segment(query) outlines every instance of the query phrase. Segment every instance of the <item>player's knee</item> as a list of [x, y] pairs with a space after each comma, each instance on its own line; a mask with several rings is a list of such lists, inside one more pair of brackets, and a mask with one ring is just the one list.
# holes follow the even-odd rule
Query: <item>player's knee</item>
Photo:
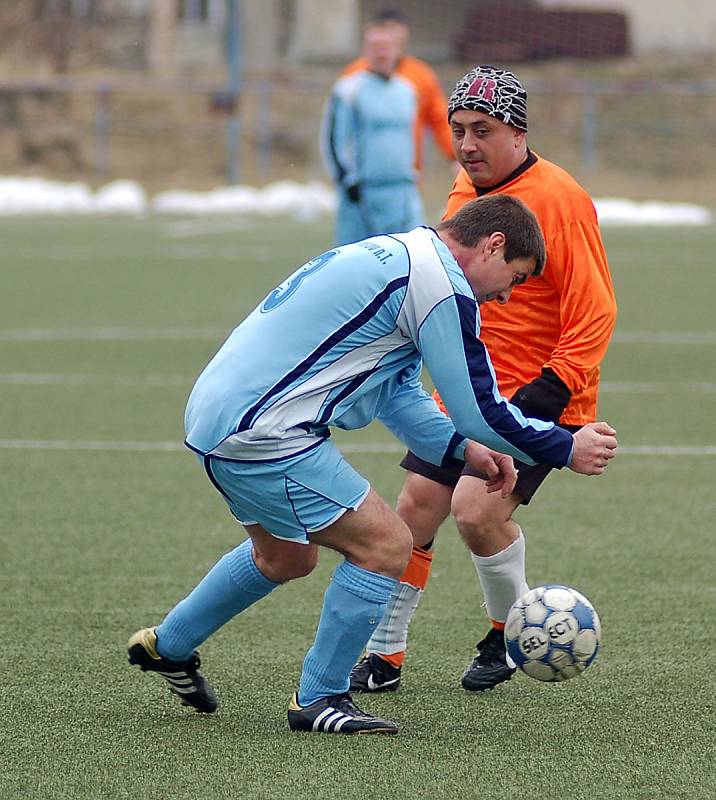
[[413, 542], [409, 528], [403, 523], [395, 525], [390, 531], [380, 539], [380, 543], [372, 548], [370, 554], [366, 559], [363, 565], [368, 570], [394, 578], [399, 578], [403, 573], [411, 557]]
[[451, 512], [461, 535], [468, 544], [477, 543], [485, 539], [492, 537], [500, 526], [500, 521], [491, 513], [490, 509], [486, 508], [480, 504], [456, 494], [453, 498]]
[[418, 486], [409, 480], [404, 485], [398, 497], [396, 505], [396, 510], [401, 519], [406, 522], [416, 539], [416, 544], [421, 545], [425, 543], [421, 540], [427, 537], [426, 542], [434, 538], [438, 528], [447, 515], [448, 509], [443, 507], [443, 502], [423, 486]]
[[399, 578], [403, 573], [411, 557], [413, 545], [413, 539], [410, 531], [407, 525], [396, 526], [394, 534], [391, 538], [387, 562], [385, 566], [386, 573], [393, 577]]
[[309, 551], [302, 557], [298, 559], [293, 559], [289, 562], [285, 564], [285, 571], [290, 577], [286, 578], [289, 580], [300, 578], [307, 576], [314, 570], [318, 562], [318, 557], [319, 553], [318, 548], [305, 548]]
[[302, 546], [290, 553], [283, 553], [273, 554], [271, 559], [257, 557], [256, 562], [259, 569], [265, 576], [271, 580], [282, 583], [304, 577], [310, 574], [317, 564], [319, 552], [317, 547], [310, 546]]

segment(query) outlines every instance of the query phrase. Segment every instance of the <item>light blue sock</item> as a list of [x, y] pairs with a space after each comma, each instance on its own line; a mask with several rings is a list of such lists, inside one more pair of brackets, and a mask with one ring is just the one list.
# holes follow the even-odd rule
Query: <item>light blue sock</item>
[[350, 671], [360, 656], [373, 631], [380, 621], [392, 592], [398, 581], [392, 578], [365, 570], [345, 560], [335, 571], [331, 583], [325, 593], [323, 607], [314, 643], [305, 658], [299, 686], [298, 701], [301, 706], [309, 705], [322, 697], [348, 692]]
[[239, 546], [222, 557], [188, 596], [176, 605], [157, 628], [157, 649], [160, 655], [170, 660], [181, 661], [188, 659], [197, 646], [233, 617], [269, 593], [280, 584], [268, 579], [260, 571], [253, 560], [251, 539], [247, 539]]

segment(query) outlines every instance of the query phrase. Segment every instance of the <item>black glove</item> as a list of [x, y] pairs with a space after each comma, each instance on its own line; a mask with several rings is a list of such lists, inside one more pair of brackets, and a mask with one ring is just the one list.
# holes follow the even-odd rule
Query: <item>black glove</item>
[[570, 390], [554, 371], [549, 368], [543, 368], [539, 377], [518, 389], [511, 399], [510, 402], [519, 408], [525, 416], [531, 417], [547, 421], [557, 422], [567, 406], [572, 396]]
[[360, 202], [361, 196], [360, 184], [353, 184], [346, 187], [346, 193], [348, 200], [352, 203], [356, 203]]

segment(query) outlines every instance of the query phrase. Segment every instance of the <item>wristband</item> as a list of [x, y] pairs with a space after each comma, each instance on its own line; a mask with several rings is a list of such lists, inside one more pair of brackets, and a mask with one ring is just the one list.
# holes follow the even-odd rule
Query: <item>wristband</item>
[[540, 376], [516, 391], [510, 402], [519, 408], [525, 416], [543, 420], [557, 422], [568, 405], [572, 395], [569, 389], [566, 385], [551, 368], [543, 368]]

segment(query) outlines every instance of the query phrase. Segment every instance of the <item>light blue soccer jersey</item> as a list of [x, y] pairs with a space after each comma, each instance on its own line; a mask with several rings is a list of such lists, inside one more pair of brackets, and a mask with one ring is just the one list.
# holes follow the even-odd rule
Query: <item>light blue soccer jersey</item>
[[[419, 227], [405, 234], [383, 235], [328, 251], [310, 261], [283, 282], [236, 328], [199, 377], [189, 397], [185, 418], [187, 445], [198, 453], [237, 461], [274, 460], [293, 456], [319, 444], [332, 428], [357, 429], [379, 418], [414, 454], [438, 466], [451, 457], [462, 458], [467, 437], [528, 463], [541, 462], [560, 468], [571, 462], [572, 436], [550, 423], [526, 418], [499, 395], [489, 355], [479, 339], [479, 311], [475, 296], [448, 248], [431, 228]], [[451, 416], [444, 416], [419, 382], [424, 362]]]
[[345, 187], [354, 183], [382, 185], [404, 182], [414, 183], [416, 179], [414, 126], [417, 118], [418, 100], [415, 88], [405, 79], [397, 75], [387, 78], [368, 71], [361, 71], [341, 78], [335, 85], [326, 107], [321, 134], [322, 149], [327, 166], [334, 180]]
[[[368, 71], [361, 71], [341, 78], [336, 84], [325, 109], [321, 132], [321, 147], [327, 167], [338, 189], [338, 206], [336, 220], [336, 243], [343, 244], [381, 233], [404, 232], [424, 222], [423, 207], [417, 184], [415, 141], [414, 131], [417, 117], [418, 101], [416, 90], [410, 82], [397, 74], [387, 78]], [[351, 186], [359, 186], [360, 198], [352, 200], [345, 190]]]

